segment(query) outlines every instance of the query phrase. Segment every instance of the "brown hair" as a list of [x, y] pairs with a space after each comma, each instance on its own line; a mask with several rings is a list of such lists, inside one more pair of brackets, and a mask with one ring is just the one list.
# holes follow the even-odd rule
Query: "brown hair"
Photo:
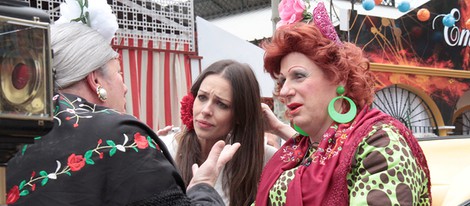
[[[222, 60], [212, 64], [201, 73], [191, 88], [191, 92], [195, 98], [200, 86], [205, 78], [210, 75], [216, 74], [220, 75], [230, 82], [233, 91], [232, 104], [233, 115], [231, 135], [226, 135], [225, 143], [233, 143], [238, 142], [242, 145], [232, 159], [226, 165], [223, 174], [223, 188], [230, 198], [230, 205], [249, 205], [254, 201], [263, 165], [264, 155], [264, 128], [262, 119], [260, 90], [258, 82], [251, 68], [246, 64], [242, 64], [232, 60]], [[180, 140], [176, 159], [177, 165], [187, 185], [193, 176], [191, 166], [195, 163], [201, 164], [205, 161], [201, 156], [201, 149], [194, 130], [188, 131], [185, 129], [177, 138]]]
[[[280, 72], [280, 63], [283, 58], [290, 53], [297, 52], [304, 54], [323, 70], [328, 78], [335, 83], [345, 82], [345, 96], [349, 97], [357, 104], [359, 112], [364, 107], [371, 104], [373, 100], [374, 88], [375, 79], [369, 68], [369, 61], [363, 57], [363, 53], [361, 49], [355, 45], [350, 43], [344, 43], [340, 45], [323, 36], [319, 29], [313, 24], [308, 24], [303, 22], [299, 22], [294, 24], [283, 26], [278, 29], [271, 40], [263, 42], [261, 46], [265, 49], [264, 64], [265, 69], [275, 80]], [[277, 96], [280, 88], [278, 86], [274, 94]]]

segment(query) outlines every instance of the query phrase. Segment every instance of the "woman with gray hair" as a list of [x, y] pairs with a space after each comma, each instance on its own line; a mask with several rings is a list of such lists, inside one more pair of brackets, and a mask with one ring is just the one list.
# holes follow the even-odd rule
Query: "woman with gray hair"
[[[241, 144], [226, 145], [221, 141], [215, 144], [207, 160], [199, 167], [193, 166], [194, 176], [187, 188], [177, 170], [166, 147], [153, 131], [134, 117], [125, 113], [125, 96], [127, 88], [123, 81], [118, 55], [109, 44], [109, 40], [92, 28], [81, 23], [66, 21], [51, 27], [51, 38], [54, 60], [56, 93], [53, 98], [54, 118], [54, 128], [47, 134], [36, 138], [35, 144], [26, 146], [8, 162], [7, 181], [7, 204], [12, 205], [127, 205], [223, 205], [222, 199], [213, 188], [221, 169], [233, 156]], [[89, 7], [102, 3], [107, 5], [105, 0], [89, 0]], [[68, 4], [77, 2], [69, 0]]]

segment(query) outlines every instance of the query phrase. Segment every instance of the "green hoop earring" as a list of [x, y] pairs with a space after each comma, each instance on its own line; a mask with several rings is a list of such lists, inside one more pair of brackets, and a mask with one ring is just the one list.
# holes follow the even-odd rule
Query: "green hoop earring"
[[294, 124], [294, 129], [300, 134], [304, 136], [309, 136], [306, 132], [301, 129], [301, 128]]
[[[357, 107], [353, 101], [349, 98], [343, 95], [345, 91], [344, 87], [342, 86], [338, 86], [337, 90], [336, 90], [339, 95], [331, 100], [328, 106], [328, 113], [331, 118], [336, 122], [341, 123], [346, 123], [351, 121], [355, 118], [357, 111]], [[334, 103], [339, 99], [341, 99], [341, 98], [345, 99], [349, 102], [350, 106], [350, 108], [348, 112], [344, 114], [341, 114], [336, 111], [334, 107]]]

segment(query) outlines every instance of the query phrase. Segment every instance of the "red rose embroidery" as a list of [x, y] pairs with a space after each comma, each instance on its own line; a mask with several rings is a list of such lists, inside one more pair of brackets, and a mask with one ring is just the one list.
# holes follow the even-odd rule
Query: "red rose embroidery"
[[7, 195], [6, 205], [7, 204], [12, 204], [16, 202], [19, 198], [19, 188], [16, 184], [15, 186], [11, 188]]
[[71, 154], [68, 159], [68, 161], [67, 165], [70, 167], [71, 171], [79, 171], [85, 164], [85, 160], [82, 155], [79, 155]]
[[181, 99], [181, 107], [180, 111], [181, 117], [182, 122], [185, 124], [188, 130], [192, 130], [193, 128], [193, 113], [192, 115], [193, 109], [194, 98], [192, 94], [193, 93], [189, 93]]
[[300, 149], [298, 150], [294, 150], [294, 157], [300, 160], [303, 159], [304, 154], [303, 153]]
[[138, 148], [141, 149], [146, 149], [149, 145], [146, 137], [141, 135], [138, 131], [134, 136], [134, 140], [137, 145]]

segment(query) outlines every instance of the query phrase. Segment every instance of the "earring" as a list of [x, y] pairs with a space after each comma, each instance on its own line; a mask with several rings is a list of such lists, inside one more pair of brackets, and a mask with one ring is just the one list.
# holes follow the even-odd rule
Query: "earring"
[[[341, 123], [346, 123], [352, 121], [355, 117], [357, 112], [357, 108], [354, 102], [349, 98], [343, 95], [345, 91], [344, 87], [342, 86], [338, 86], [336, 90], [336, 91], [340, 96], [333, 98], [330, 102], [328, 106], [328, 113], [331, 118], [336, 122]], [[348, 112], [344, 114], [339, 113], [335, 111], [334, 105], [335, 101], [339, 99], [345, 99], [349, 102], [350, 106], [350, 108]]]
[[304, 136], [309, 136], [306, 132], [296, 125], [294, 123], [294, 129], [300, 134]]
[[226, 137], [227, 139], [231, 139], [233, 134], [233, 130], [231, 130], [227, 135]]
[[100, 85], [99, 84], [96, 90], [97, 94], [99, 99], [104, 102], [107, 98], [107, 91]]

